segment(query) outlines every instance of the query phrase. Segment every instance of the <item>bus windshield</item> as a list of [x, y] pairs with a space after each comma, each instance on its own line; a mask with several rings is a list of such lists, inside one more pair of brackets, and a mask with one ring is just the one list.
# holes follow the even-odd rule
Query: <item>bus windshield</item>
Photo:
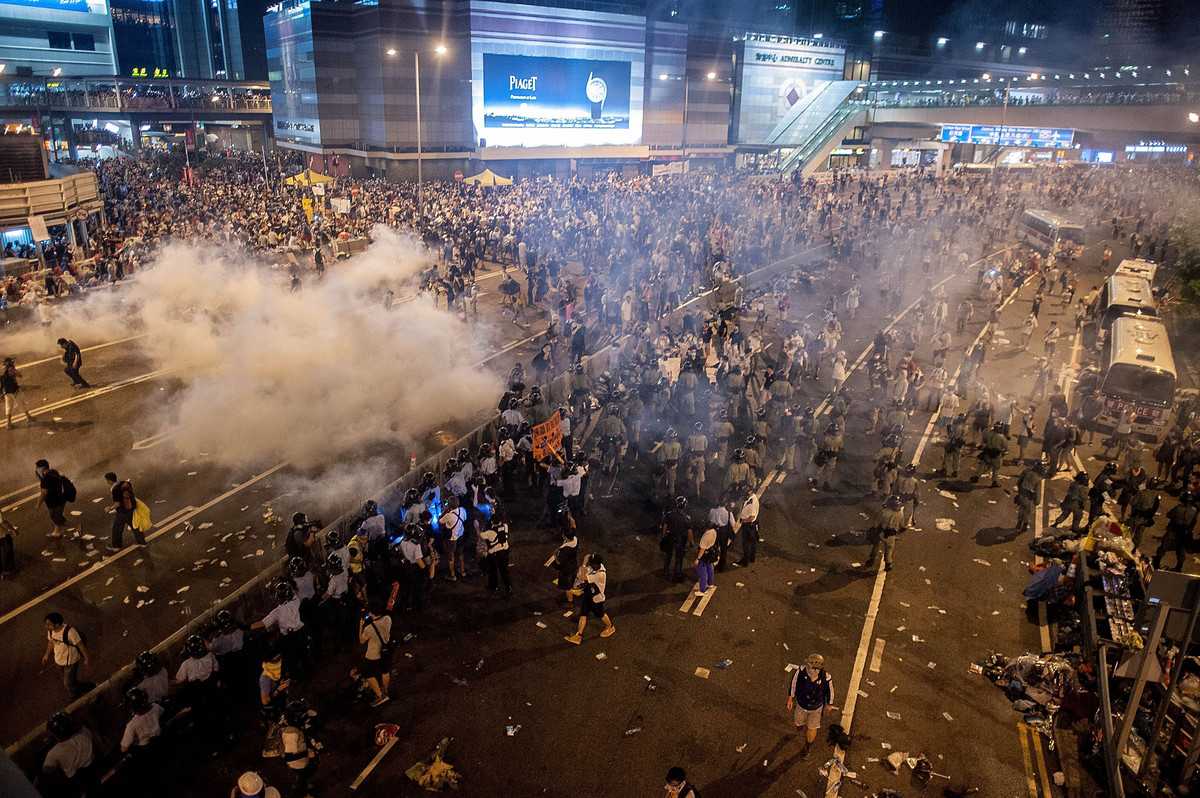
[[1106, 395], [1133, 402], [1143, 402], [1161, 405], [1170, 405], [1174, 398], [1176, 377], [1171, 373], [1129, 363], [1116, 363], [1111, 365], [1103, 384], [1102, 392]]

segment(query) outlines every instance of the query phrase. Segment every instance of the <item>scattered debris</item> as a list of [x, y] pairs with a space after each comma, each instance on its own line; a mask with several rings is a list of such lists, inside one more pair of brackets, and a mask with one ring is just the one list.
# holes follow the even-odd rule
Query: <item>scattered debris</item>
[[705, 679], [709, 679], [711, 671], [709, 669], [701, 667], [697, 667], [694, 672], [694, 675], [700, 678]]
[[446, 737], [441, 740], [428, 759], [416, 763], [406, 771], [406, 776], [419, 786], [427, 790], [435, 791], [449, 789], [457, 789], [461, 776], [448, 764], [442, 759], [452, 738]]
[[514, 737], [519, 732], [522, 727], [521, 724], [517, 724], [513, 725], [506, 725], [506, 735], [510, 737]]
[[715, 663], [714, 667], [724, 670], [729, 668], [734, 662], [730, 659], [727, 658]]
[[894, 720], [901, 720], [901, 715], [902, 714], [890, 711], [886, 711], [886, 715], [889, 719]]
[[949, 712], [943, 712], [942, 717], [946, 720], [950, 722], [954, 722], [954, 719], [950, 714]]
[[991, 563], [986, 560], [979, 558], [973, 558], [973, 562], [984, 566], [991, 567]]

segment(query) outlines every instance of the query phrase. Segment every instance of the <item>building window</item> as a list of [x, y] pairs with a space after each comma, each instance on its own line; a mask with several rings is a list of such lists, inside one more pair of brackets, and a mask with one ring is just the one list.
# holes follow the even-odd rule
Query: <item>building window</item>
[[93, 34], [81, 33], [73, 33], [72, 39], [75, 50], [82, 51], [95, 51], [95, 38]]
[[68, 50], [72, 49], [71, 37], [70, 33], [50, 31], [47, 33], [49, 49], [57, 49]]

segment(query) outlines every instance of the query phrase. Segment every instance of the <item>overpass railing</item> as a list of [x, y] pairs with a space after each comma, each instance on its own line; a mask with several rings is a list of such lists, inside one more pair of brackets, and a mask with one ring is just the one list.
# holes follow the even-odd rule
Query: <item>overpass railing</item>
[[1039, 75], [1035, 78], [990, 81], [986, 79], [892, 81], [870, 84], [867, 93], [867, 100], [873, 108], [911, 108], [1064, 106], [1182, 105], [1200, 102], [1200, 86], [1181, 83], [1137, 83], [1136, 79], [1095, 83], [1077, 83], [1049, 80]]
[[126, 111], [209, 111], [268, 113], [272, 110], [268, 84], [255, 82], [114, 78], [53, 78], [13, 77], [0, 80], [0, 107], [27, 108], [35, 110]]

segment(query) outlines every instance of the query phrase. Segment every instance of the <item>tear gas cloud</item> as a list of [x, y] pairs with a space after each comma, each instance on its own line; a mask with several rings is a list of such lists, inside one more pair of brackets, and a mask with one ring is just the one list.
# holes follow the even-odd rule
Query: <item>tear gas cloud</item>
[[[175, 443], [181, 452], [205, 451], [218, 464], [235, 467], [287, 460], [304, 470], [329, 467], [335, 459], [362, 474], [353, 454], [380, 444], [405, 444], [448, 422], [474, 418], [494, 401], [500, 390], [499, 378], [477, 367], [484, 350], [474, 330], [423, 295], [389, 312], [381, 304], [387, 287], [402, 295], [425, 264], [419, 243], [379, 226], [371, 248], [329, 270], [321, 283], [307, 275], [302, 291], [290, 293], [281, 274], [263, 266], [246, 253], [222, 253], [199, 243], [174, 243], [165, 247], [153, 265], [122, 290], [95, 295], [54, 319], [55, 335], [87, 330], [87, 338], [145, 332], [139, 344], [155, 367], [176, 369], [185, 386], [161, 410], [160, 429], [176, 428]], [[388, 476], [375, 471], [380, 484]]]

